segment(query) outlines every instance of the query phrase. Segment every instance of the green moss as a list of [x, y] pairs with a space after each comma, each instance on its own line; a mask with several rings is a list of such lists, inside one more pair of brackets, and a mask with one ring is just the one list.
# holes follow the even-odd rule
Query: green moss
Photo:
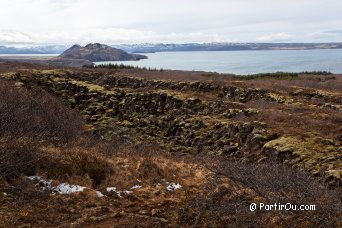
[[309, 136], [305, 139], [300, 139], [290, 136], [285, 136], [280, 138], [273, 140], [269, 142], [264, 145], [263, 150], [268, 156], [273, 155], [271, 153], [278, 153], [279, 156], [284, 153], [288, 153], [292, 154], [292, 158], [287, 158], [286, 162], [291, 164], [295, 164], [302, 167], [308, 171], [312, 173], [320, 173], [325, 176], [328, 173], [335, 176], [339, 176], [342, 168], [342, 164], [338, 162], [339, 156], [336, 146], [323, 144], [320, 138], [313, 136]]
[[192, 95], [194, 94], [189, 94], [185, 92], [179, 92], [171, 90], [157, 90], [155, 91], [159, 93], [163, 94], [162, 93], [166, 94], [171, 97], [175, 97], [173, 98], [184, 101], [185, 100], [191, 99], [195, 99], [197, 98]]
[[92, 84], [90, 84], [86, 82], [81, 81], [71, 80], [70, 82], [77, 85], [86, 87], [90, 90], [88, 91], [105, 91], [104, 87], [98, 85]]
[[297, 139], [292, 137], [281, 137], [281, 138], [274, 140], [271, 141], [265, 144], [264, 147], [266, 149], [274, 149], [278, 152], [280, 153], [287, 152], [292, 151], [290, 152], [297, 151], [302, 151], [301, 143], [302, 142]]
[[286, 104], [290, 104], [294, 102], [295, 101], [291, 98], [277, 94], [273, 93], [268, 93], [267, 95], [270, 99], [275, 101], [279, 103]]
[[340, 180], [342, 179], [342, 169], [336, 170], [332, 170], [334, 169], [330, 170], [329, 170], [326, 172], [328, 176], [330, 176]]
[[33, 70], [32, 73], [35, 74], [53, 75], [62, 75], [64, 76], [70, 73], [72, 73], [72, 71], [71, 70], [57, 69], [52, 69], [48, 70]]
[[10, 72], [12, 73], [6, 73], [0, 74], [0, 77], [3, 78], [8, 79], [12, 79], [16, 77], [16, 73]]

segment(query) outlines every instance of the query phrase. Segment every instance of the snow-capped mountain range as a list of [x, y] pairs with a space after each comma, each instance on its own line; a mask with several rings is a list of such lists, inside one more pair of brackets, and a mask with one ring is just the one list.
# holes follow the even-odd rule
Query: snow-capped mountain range
[[[148, 43], [142, 44], [119, 44], [109, 45], [112, 47], [120, 49], [130, 53], [143, 53], [185, 51], [226, 51], [249, 50], [295, 50], [318, 49], [342, 49], [342, 43], [340, 42], [338, 43], [198, 43], [176, 44], [165, 44], [161, 43], [157, 44]], [[8, 47], [0, 45], [0, 54], [60, 54], [70, 47], [69, 45], [54, 45], [40, 46], [19, 48], [15, 47]]]

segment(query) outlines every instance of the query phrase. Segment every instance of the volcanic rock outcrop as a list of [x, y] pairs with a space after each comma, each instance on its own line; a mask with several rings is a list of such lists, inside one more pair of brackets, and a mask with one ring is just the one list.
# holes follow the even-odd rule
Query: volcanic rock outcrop
[[109, 61], [134, 61], [142, 59], [146, 59], [147, 57], [143, 55], [134, 54], [130, 54], [124, 51], [119, 49], [113, 48], [103, 44], [95, 43], [93, 44], [89, 44], [83, 47], [79, 45], [74, 45], [59, 56], [60, 58], [75, 59], [81, 59], [88, 60], [92, 62]]

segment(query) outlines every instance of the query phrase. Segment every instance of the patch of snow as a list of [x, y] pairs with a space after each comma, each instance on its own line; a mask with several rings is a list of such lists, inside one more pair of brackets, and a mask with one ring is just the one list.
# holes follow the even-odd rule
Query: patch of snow
[[143, 182], [139, 179], [137, 179], [138, 182]]
[[48, 180], [48, 181], [44, 179], [40, 176], [29, 176], [26, 178], [32, 181], [37, 182], [36, 186], [39, 186], [42, 190], [51, 189], [52, 180]]
[[167, 187], [166, 189], [169, 191], [176, 191], [176, 190], [181, 188], [182, 187], [179, 183], [175, 184], [176, 183], [172, 183], [168, 186]]
[[132, 187], [131, 188], [131, 189], [135, 189], [142, 188], [142, 186], [140, 185], [136, 185]]
[[54, 188], [54, 192], [55, 191], [61, 194], [69, 194], [77, 192], [80, 192], [84, 190], [86, 188], [81, 186], [75, 185], [71, 185], [67, 183], [63, 183]]
[[99, 197], [104, 197], [104, 196], [100, 191], [96, 191], [96, 195]]
[[162, 179], [160, 180], [166, 183], [166, 184], [170, 184], [166, 179]]
[[3, 192], [3, 196], [7, 197], [5, 196], [9, 195], [5, 192]]
[[[47, 181], [45, 180], [40, 176], [30, 176], [26, 178], [32, 181], [37, 182], [36, 186], [38, 186], [43, 190], [50, 189], [48, 190], [53, 190], [53, 196], [55, 193], [64, 194], [69, 194], [83, 191], [86, 187], [81, 186], [77, 185], [73, 185], [66, 183], [59, 184], [58, 186], [54, 187], [52, 185], [52, 180]], [[97, 196], [100, 197], [104, 197], [104, 195], [99, 191], [95, 191]]]
[[122, 196], [122, 194], [131, 194], [134, 192], [130, 191], [126, 191], [128, 190], [122, 191], [117, 191], [116, 187], [107, 187], [106, 190], [108, 192], [115, 192], [118, 196], [119, 197], [121, 198]]
[[42, 177], [40, 176], [29, 176], [26, 178], [32, 181], [38, 181], [42, 179]]
[[106, 190], [108, 192], [116, 192], [116, 187], [107, 187]]

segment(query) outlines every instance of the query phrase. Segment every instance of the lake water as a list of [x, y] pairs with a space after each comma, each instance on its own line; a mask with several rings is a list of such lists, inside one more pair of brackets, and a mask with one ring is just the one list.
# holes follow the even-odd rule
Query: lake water
[[205, 71], [222, 73], [249, 74], [282, 71], [290, 72], [313, 71], [329, 71], [335, 73], [342, 73], [342, 49], [331, 49], [329, 50], [285, 50], [263, 51], [226, 51], [204, 52], [169, 52], [147, 53], [148, 59], [139, 61], [109, 62], [98, 62], [95, 64], [114, 63], [144, 67], [148, 67], [160, 69], [185, 70]]

